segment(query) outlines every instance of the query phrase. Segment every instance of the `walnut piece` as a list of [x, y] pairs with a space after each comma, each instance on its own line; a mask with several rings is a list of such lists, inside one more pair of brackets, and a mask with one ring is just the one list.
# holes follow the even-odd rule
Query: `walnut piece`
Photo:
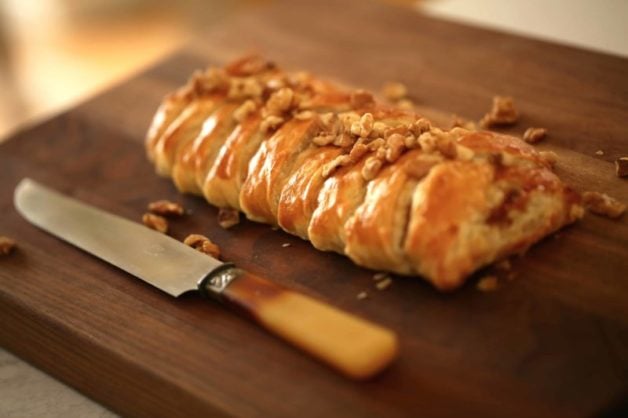
[[12, 239], [5, 236], [0, 236], [0, 256], [8, 255], [9, 254], [15, 249], [16, 245], [16, 241]]
[[557, 164], [558, 160], [558, 156], [555, 152], [551, 151], [540, 151], [539, 154], [541, 158], [545, 161], [552, 167], [553, 167]]
[[167, 233], [168, 229], [168, 223], [166, 219], [162, 216], [151, 213], [145, 213], [142, 218], [143, 224], [148, 227], [162, 233]]
[[207, 237], [199, 234], [190, 234], [185, 238], [183, 242], [187, 245], [201, 252], [211, 256], [215, 258], [219, 259], [221, 254], [220, 248]]
[[167, 200], [159, 200], [154, 202], [149, 203], [148, 207], [148, 211], [154, 214], [163, 216], [167, 217], [174, 216], [182, 216], [185, 212], [183, 207], [181, 204]]
[[243, 122], [250, 115], [256, 110], [257, 106], [254, 100], [247, 100], [235, 110], [233, 115], [235, 120], [239, 122]]
[[381, 291], [384, 290], [388, 288], [392, 285], [392, 279], [389, 277], [387, 277], [377, 282], [375, 285], [376, 288]]
[[382, 88], [382, 93], [385, 98], [391, 101], [395, 102], [401, 100], [407, 96], [407, 89], [405, 85], [399, 82], [386, 82]]
[[496, 126], [506, 126], [513, 125], [518, 121], [519, 117], [518, 112], [514, 106], [514, 100], [510, 97], [494, 96], [491, 110], [480, 120], [480, 125], [484, 128], [490, 128]]
[[547, 133], [547, 130], [543, 128], [538, 128], [530, 127], [523, 133], [523, 138], [525, 142], [533, 144], [537, 143], [546, 137]]
[[473, 131], [477, 129], [475, 122], [465, 119], [457, 115], [453, 115], [450, 127], [452, 129], [458, 127]]
[[221, 227], [225, 229], [230, 228], [236, 225], [240, 222], [240, 214], [237, 210], [230, 208], [220, 208], [218, 214], [218, 222]]
[[620, 157], [615, 160], [615, 164], [616, 172], [617, 177], [627, 177], [628, 175], [628, 157]]
[[369, 157], [366, 161], [361, 171], [363, 178], [368, 181], [374, 179], [382, 168], [383, 162], [376, 156], [372, 157]]
[[265, 118], [260, 125], [260, 130], [264, 133], [269, 133], [275, 130], [281, 126], [285, 121], [283, 117], [271, 115]]
[[605, 216], [611, 218], [619, 218], [626, 210], [626, 205], [603, 193], [595, 192], [584, 192], [582, 196], [585, 207], [590, 211], [598, 215]]

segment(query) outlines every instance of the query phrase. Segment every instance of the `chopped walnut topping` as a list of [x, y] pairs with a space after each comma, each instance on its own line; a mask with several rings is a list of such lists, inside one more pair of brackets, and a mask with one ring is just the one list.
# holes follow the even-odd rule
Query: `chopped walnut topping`
[[227, 89], [229, 85], [229, 78], [224, 70], [217, 68], [210, 68], [203, 72], [195, 72], [192, 77], [192, 84], [195, 91], [199, 93], [210, 93], [222, 89]]
[[377, 175], [381, 169], [383, 164], [382, 160], [376, 157], [369, 157], [366, 161], [361, 171], [363, 178], [368, 181], [374, 179]]
[[199, 234], [190, 234], [185, 238], [183, 242], [187, 245], [201, 252], [211, 256], [219, 260], [221, 254], [220, 248], [207, 237]]
[[167, 233], [168, 229], [168, 224], [167, 220], [163, 217], [152, 213], [145, 213], [142, 218], [143, 224], [148, 227], [162, 233]]
[[555, 152], [551, 151], [540, 151], [539, 154], [541, 158], [545, 161], [552, 167], [553, 167], [557, 164], [558, 160], [558, 156]]
[[595, 192], [585, 192], [582, 196], [584, 204], [588, 210], [596, 214], [612, 218], [619, 218], [626, 210], [626, 205], [603, 193]]
[[402, 99], [407, 96], [407, 89], [405, 85], [399, 82], [386, 82], [382, 88], [382, 93], [385, 98], [389, 100], [394, 102]]
[[616, 172], [617, 177], [624, 177], [628, 176], [628, 157], [620, 157], [615, 160], [615, 164]]
[[360, 143], [356, 143], [351, 150], [349, 154], [350, 161], [354, 163], [360, 160], [369, 150], [368, 146], [361, 142]]
[[345, 133], [344, 133], [335, 137], [333, 143], [335, 146], [343, 148], [348, 148], [352, 147], [355, 142], [355, 138], [353, 138], [349, 135]]
[[372, 134], [373, 134], [377, 137], [383, 137], [387, 128], [387, 125], [382, 122], [378, 121], [373, 123]]
[[460, 145], [456, 145], [456, 153], [457, 159], [464, 161], [469, 161], [474, 158], [475, 154], [473, 150], [464, 146]]
[[397, 107], [404, 110], [413, 110], [415, 105], [414, 104], [411, 100], [407, 99], [402, 99], [396, 103]]
[[[368, 147], [369, 151], [376, 151], [383, 148], [386, 143], [386, 141], [382, 138], [378, 138], [368, 143]], [[383, 154], [378, 157], [384, 158], [386, 154]]]
[[185, 212], [183, 207], [180, 203], [173, 202], [166, 200], [159, 200], [154, 202], [149, 203], [148, 208], [149, 212], [159, 215], [168, 217], [169, 216], [182, 216]]
[[237, 210], [230, 208], [220, 208], [218, 214], [218, 222], [221, 227], [225, 229], [228, 229], [236, 225], [240, 222], [240, 214]]
[[235, 110], [234, 115], [234, 119], [239, 122], [242, 122], [258, 108], [254, 100], [247, 100]]
[[330, 134], [326, 134], [328, 135], [321, 135], [315, 136], [312, 140], [312, 142], [316, 145], [321, 146], [325, 146], [330, 144], [334, 142], [335, 138], [336, 137]]
[[379, 281], [375, 284], [375, 287], [380, 291], [384, 290], [388, 288], [392, 285], [392, 279], [389, 277], [387, 277]]
[[227, 70], [231, 74], [238, 76], [250, 76], [272, 69], [276, 67], [274, 63], [260, 56], [254, 55], [256, 56], [248, 56], [242, 59], [236, 61], [227, 66]]
[[547, 130], [543, 128], [536, 128], [530, 127], [523, 133], [523, 138], [525, 142], [533, 144], [537, 143], [546, 137], [547, 133]]
[[[359, 124], [359, 129], [358, 136], [365, 138], [369, 136], [373, 128], [374, 120], [372, 113], [364, 113], [360, 119]], [[352, 131], [353, 134], [353, 128]]]
[[489, 275], [491, 276], [487, 276], [480, 278], [476, 284], [476, 288], [481, 291], [484, 292], [488, 292], [492, 291], [497, 290], [498, 286], [498, 280], [496, 276], [495, 276]]
[[417, 147], [418, 146], [418, 142], [416, 137], [414, 135], [410, 134], [408, 134], [408, 135], [404, 137], [404, 143], [405, 147], [409, 149], [413, 149]]
[[258, 98], [262, 96], [263, 88], [258, 80], [250, 78], [231, 78], [230, 82], [228, 94], [228, 98], [234, 100], [240, 100], [250, 98]]
[[338, 121], [338, 117], [337, 113], [329, 112], [324, 114], [320, 115], [320, 121], [324, 129], [329, 130], [331, 131], [333, 127], [336, 123]]
[[353, 109], [359, 109], [372, 106], [374, 103], [374, 98], [372, 94], [366, 91], [362, 90], [356, 90], [351, 94], [350, 98], [350, 102]]
[[262, 122], [260, 126], [260, 130], [264, 133], [268, 133], [275, 130], [281, 125], [282, 125], [285, 121], [283, 117], [276, 116], [274, 115], [270, 115], [265, 118]]
[[325, 164], [322, 169], [321, 175], [325, 178], [329, 177], [336, 169], [342, 165], [346, 165], [350, 160], [349, 155], [342, 155], [337, 157], [331, 161]]
[[405, 148], [405, 137], [400, 134], [396, 133], [391, 135], [388, 139], [387, 143], [386, 156], [386, 160], [391, 163], [396, 161], [400, 157], [403, 152]]
[[414, 122], [413, 122], [410, 128], [411, 132], [417, 137], [424, 133], [429, 131], [431, 128], [431, 124], [428, 120], [424, 118], [421, 118]]
[[506, 126], [515, 124], [518, 121], [519, 115], [514, 106], [514, 100], [510, 97], [494, 96], [491, 110], [480, 120], [480, 125], [484, 128], [490, 128], [496, 126]]
[[473, 131], [477, 129], [475, 122], [463, 118], [457, 115], [453, 115], [453, 116], [450, 128], [454, 128], [459, 127], [469, 130]]
[[12, 239], [5, 236], [0, 236], [0, 256], [8, 255], [15, 249], [16, 245], [16, 241]]
[[294, 97], [295, 99], [294, 91], [290, 88], [284, 87], [272, 94], [266, 104], [266, 111], [271, 115], [281, 115], [286, 112], [290, 110], [294, 103]]

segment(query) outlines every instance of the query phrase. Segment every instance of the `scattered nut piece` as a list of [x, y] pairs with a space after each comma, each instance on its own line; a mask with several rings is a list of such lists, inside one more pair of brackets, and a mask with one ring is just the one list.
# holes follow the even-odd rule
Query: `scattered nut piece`
[[494, 96], [491, 110], [480, 120], [480, 126], [484, 128], [490, 128], [496, 126], [506, 126], [513, 125], [519, 120], [519, 115], [514, 106], [514, 100], [510, 97]]
[[523, 138], [525, 142], [533, 144], [537, 143], [546, 137], [547, 133], [547, 130], [543, 128], [538, 128], [530, 127], [523, 133]]
[[0, 236], [0, 256], [8, 255], [9, 254], [15, 249], [16, 245], [16, 241], [10, 238], [4, 236]]
[[373, 275], [373, 280], [377, 281], [382, 280], [389, 277], [389, 273], [383, 272], [378, 272]]
[[595, 153], [595, 155], [602, 156], [604, 155], [604, 151], [602, 150], [597, 150]]
[[142, 218], [143, 224], [148, 227], [162, 233], [167, 233], [168, 229], [168, 223], [166, 219], [162, 216], [151, 213], [145, 213]]
[[364, 291], [362, 291], [356, 295], [356, 298], [359, 300], [363, 300], [368, 298], [368, 293]]
[[584, 192], [582, 196], [584, 204], [588, 210], [598, 215], [605, 216], [611, 218], [619, 218], [626, 210], [626, 205], [603, 193], [595, 192]]
[[283, 243], [281, 246], [284, 248], [289, 247], [292, 245], [289, 243]]
[[620, 157], [615, 160], [616, 175], [619, 177], [624, 177], [628, 176], [628, 157]]
[[213, 243], [210, 239], [205, 236], [198, 234], [189, 234], [183, 242], [187, 245], [199, 251], [209, 255], [215, 258], [219, 259], [221, 254], [220, 249], [217, 245]]
[[375, 285], [377, 289], [381, 291], [386, 289], [390, 287], [392, 283], [392, 279], [389, 277], [387, 277], [382, 280], [378, 281]]
[[498, 280], [496, 276], [485, 276], [480, 279], [476, 284], [476, 288], [481, 291], [483, 292], [487, 292], [496, 290], [498, 287]]
[[240, 222], [240, 214], [237, 210], [229, 208], [220, 208], [218, 214], [218, 222], [221, 227], [225, 229], [231, 228], [236, 225]]
[[169, 216], [182, 216], [185, 212], [183, 207], [181, 204], [167, 200], [160, 200], [153, 202], [149, 203], [148, 208], [149, 212], [159, 215], [168, 217]]
[[450, 127], [452, 129], [458, 127], [473, 131], [477, 129], [476, 123], [470, 120], [465, 119], [457, 115], [453, 115], [452, 121]]
[[382, 93], [385, 98], [389, 100], [394, 102], [402, 99], [407, 96], [407, 89], [405, 85], [399, 82], [386, 82], [382, 88]]

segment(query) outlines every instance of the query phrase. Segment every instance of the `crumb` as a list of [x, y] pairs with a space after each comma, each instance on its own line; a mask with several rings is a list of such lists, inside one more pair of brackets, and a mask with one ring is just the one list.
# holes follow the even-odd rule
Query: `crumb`
[[628, 157], [620, 157], [615, 160], [615, 164], [616, 172], [617, 177], [627, 177], [628, 175]]
[[221, 253], [220, 248], [207, 237], [199, 234], [190, 234], [185, 238], [183, 242], [187, 245], [199, 251], [209, 255], [215, 258], [220, 259]]
[[547, 133], [547, 130], [543, 128], [537, 128], [529, 127], [524, 133], [523, 138], [525, 142], [533, 144], [537, 143], [546, 137]]
[[8, 255], [15, 249], [16, 245], [16, 241], [10, 238], [4, 236], [0, 236], [0, 256]]
[[368, 298], [368, 293], [364, 291], [362, 291], [356, 295], [356, 298], [359, 300], [363, 300]]
[[496, 290], [498, 287], [498, 280], [496, 276], [485, 276], [480, 279], [476, 284], [476, 288], [481, 291], [483, 292], [487, 292]]
[[240, 215], [238, 210], [227, 208], [220, 208], [218, 214], [218, 222], [221, 227], [227, 229], [232, 227], [236, 225], [240, 222]]
[[611, 218], [619, 218], [626, 210], [626, 205], [603, 193], [595, 192], [584, 192], [582, 196], [585, 207], [590, 211], [598, 215], [605, 216]]
[[558, 156], [555, 152], [551, 151], [540, 151], [539, 154], [541, 158], [545, 161], [552, 167], [553, 167], [557, 164], [558, 160]]
[[519, 118], [519, 113], [515, 108], [513, 99], [509, 97], [494, 96], [491, 110], [480, 120], [480, 126], [484, 128], [490, 128], [496, 126], [508, 126], [516, 124]]
[[378, 272], [373, 275], [373, 279], [377, 281], [384, 279], [389, 277], [389, 274], [385, 272]]
[[167, 233], [168, 229], [168, 223], [166, 219], [162, 216], [151, 213], [145, 213], [142, 218], [143, 224], [148, 227], [162, 233]]
[[386, 82], [382, 88], [382, 93], [385, 98], [391, 101], [395, 102], [401, 100], [407, 96], [407, 89], [405, 85], [399, 82]]
[[167, 200], [159, 200], [154, 202], [149, 203], [148, 207], [148, 211], [155, 214], [168, 217], [169, 216], [181, 216], [186, 212], [181, 204]]
[[289, 247], [292, 245], [289, 243], [283, 243], [281, 246], [284, 248]]
[[603, 156], [604, 155], [604, 151], [600, 150], [597, 150], [595, 153], [595, 155], [599, 156]]
[[381, 291], [386, 289], [389, 288], [392, 283], [392, 279], [389, 277], [387, 277], [379, 281], [375, 284], [376, 288]]

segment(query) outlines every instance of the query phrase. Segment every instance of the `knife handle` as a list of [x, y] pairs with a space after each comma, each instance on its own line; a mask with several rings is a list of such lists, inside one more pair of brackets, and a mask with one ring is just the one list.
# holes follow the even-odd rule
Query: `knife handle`
[[[398, 352], [398, 340], [396, 334], [392, 331], [340, 310], [325, 303], [234, 267], [227, 267], [215, 277], [200, 284], [201, 292], [208, 295], [219, 295], [219, 299], [236, 307], [248, 314], [257, 322], [271, 332], [353, 379], [366, 379], [378, 373], [394, 360]], [[216, 283], [220, 283], [217, 289]]]

